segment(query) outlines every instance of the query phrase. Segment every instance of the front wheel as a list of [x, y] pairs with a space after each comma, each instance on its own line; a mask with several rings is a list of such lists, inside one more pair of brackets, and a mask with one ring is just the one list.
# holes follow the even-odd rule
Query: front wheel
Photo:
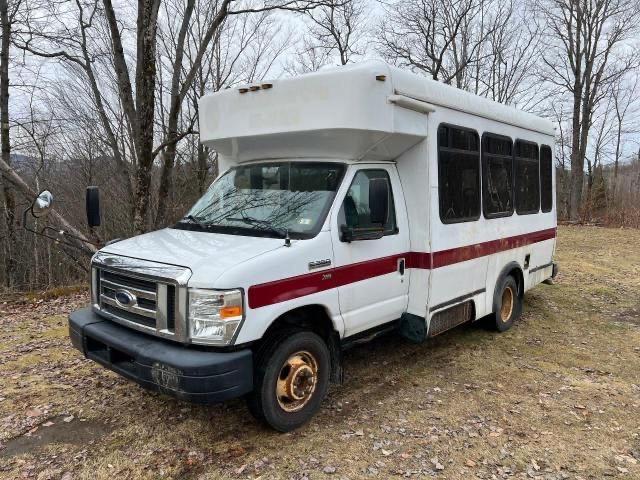
[[248, 407], [255, 417], [264, 421], [275, 430], [286, 432], [293, 430], [308, 422], [319, 409], [328, 389], [330, 368], [330, 355], [326, 344], [321, 337], [312, 332], [291, 330], [280, 332], [267, 341], [257, 353], [256, 358], [254, 380], [254, 391], [248, 396]]
[[513, 276], [509, 275], [504, 278], [497, 286], [494, 296], [494, 311], [493, 315], [495, 321], [494, 325], [496, 330], [500, 332], [508, 330], [513, 324], [516, 319], [520, 316], [522, 309], [522, 303], [517, 283]]

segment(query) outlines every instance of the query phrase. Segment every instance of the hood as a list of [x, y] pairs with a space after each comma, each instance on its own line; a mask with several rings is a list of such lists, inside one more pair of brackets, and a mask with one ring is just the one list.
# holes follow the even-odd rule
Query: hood
[[199, 268], [206, 268], [208, 281], [213, 282], [225, 271], [230, 268], [267, 252], [283, 246], [283, 239], [245, 236], [183, 230], [166, 228], [120, 241], [105, 247], [101, 251], [108, 253], [146, 260], [186, 267], [194, 272]]

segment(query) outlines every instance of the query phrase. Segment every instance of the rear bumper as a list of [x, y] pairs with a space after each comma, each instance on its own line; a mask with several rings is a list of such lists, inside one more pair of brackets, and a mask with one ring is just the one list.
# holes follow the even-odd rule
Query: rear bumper
[[72, 345], [87, 357], [148, 389], [164, 393], [179, 399], [195, 403], [216, 403], [244, 395], [252, 390], [253, 372], [252, 352], [248, 349], [231, 352], [215, 352], [183, 346], [136, 332], [99, 317], [89, 307], [72, 313], [69, 317], [69, 332]]

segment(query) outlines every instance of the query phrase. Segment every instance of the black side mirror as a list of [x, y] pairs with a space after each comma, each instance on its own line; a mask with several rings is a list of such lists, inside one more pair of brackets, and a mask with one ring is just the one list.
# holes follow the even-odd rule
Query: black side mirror
[[91, 228], [100, 226], [101, 222], [100, 206], [99, 189], [97, 186], [91, 186], [87, 187], [86, 194], [86, 206], [87, 220], [88, 224]]
[[354, 229], [344, 224], [340, 226], [340, 239], [341, 241], [346, 243], [350, 243], [353, 241], [354, 237]]
[[370, 218], [371, 224], [377, 224], [384, 225], [387, 219], [389, 204], [389, 185], [387, 180], [383, 178], [375, 178], [370, 180], [369, 185], [369, 198]]

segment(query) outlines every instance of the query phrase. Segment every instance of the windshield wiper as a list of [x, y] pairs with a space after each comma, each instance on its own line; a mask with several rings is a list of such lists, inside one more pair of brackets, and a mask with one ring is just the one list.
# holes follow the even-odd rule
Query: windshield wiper
[[196, 217], [192, 215], [187, 215], [180, 220], [182, 221], [187, 220], [199, 226], [204, 229], [208, 227], [209, 226]]
[[285, 238], [289, 237], [288, 236], [288, 230], [273, 226], [269, 221], [257, 219], [252, 217], [246, 216], [239, 217], [226, 217], [225, 220], [238, 221], [247, 224], [261, 227], [265, 230], [269, 231]]

